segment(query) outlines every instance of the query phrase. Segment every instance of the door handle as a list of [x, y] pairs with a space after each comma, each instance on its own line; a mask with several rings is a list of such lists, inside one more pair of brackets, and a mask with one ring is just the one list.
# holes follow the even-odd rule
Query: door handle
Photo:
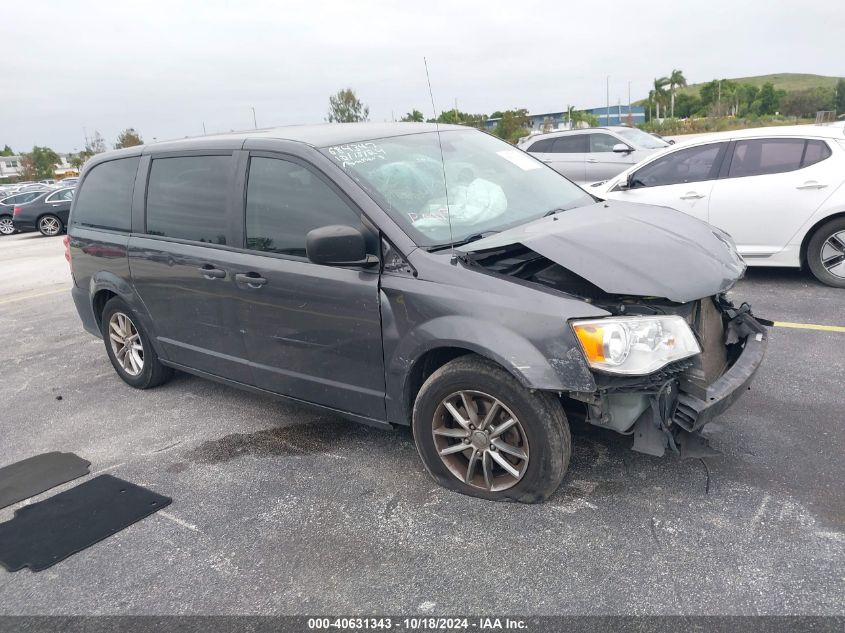
[[248, 273], [239, 273], [235, 275], [236, 282], [245, 284], [252, 288], [259, 288], [263, 286], [267, 283], [267, 279], [254, 272], [250, 272]]
[[591, 163], [596, 163], [598, 162], [597, 159], [592, 158], [588, 158], [587, 160], [586, 158], [586, 162]]
[[820, 189], [824, 188], [828, 186], [827, 184], [818, 183], [817, 181], [808, 181], [801, 185], [795, 187], [800, 190], [815, 189]]
[[692, 200], [704, 198], [705, 196], [696, 192], [692, 191], [687, 193], [684, 195], [680, 196], [680, 199], [685, 200]]
[[226, 272], [209, 264], [206, 264], [198, 269], [204, 278], [209, 279], [222, 279], [226, 277]]

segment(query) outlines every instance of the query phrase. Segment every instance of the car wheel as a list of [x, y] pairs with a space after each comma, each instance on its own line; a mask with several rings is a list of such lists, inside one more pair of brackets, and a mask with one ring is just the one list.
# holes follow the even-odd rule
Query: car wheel
[[818, 280], [827, 285], [841, 288], [845, 288], [845, 218], [837, 218], [825, 224], [815, 231], [808, 244], [806, 255], [807, 262], [811, 271]]
[[155, 351], [150, 343], [149, 338], [141, 326], [137, 318], [125, 302], [118, 297], [114, 297], [105, 304], [101, 319], [101, 329], [108, 355], [118, 375], [130, 386], [140, 389], [148, 389], [159, 385], [172, 378], [173, 370], [161, 364]]
[[412, 427], [417, 449], [428, 472], [442, 486], [467, 495], [498, 501], [511, 500], [529, 503], [545, 500], [558, 488], [568, 467], [571, 451], [571, 441], [568, 423], [559, 400], [551, 395], [527, 390], [510, 374], [495, 363], [476, 355], [467, 355], [454, 360], [435, 371], [423, 384], [414, 404]]
[[48, 237], [59, 235], [63, 230], [63, 223], [59, 218], [53, 215], [45, 215], [40, 218], [38, 222], [38, 229], [41, 234]]
[[13, 224], [12, 216], [8, 215], [0, 215], [0, 235], [9, 235], [14, 234], [16, 230]]

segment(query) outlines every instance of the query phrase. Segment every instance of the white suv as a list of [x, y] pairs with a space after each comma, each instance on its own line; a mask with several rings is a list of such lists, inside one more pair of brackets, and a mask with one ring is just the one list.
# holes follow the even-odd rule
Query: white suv
[[731, 234], [749, 266], [808, 267], [819, 280], [828, 285], [845, 288], [845, 127], [837, 123], [828, 125], [791, 126], [752, 129], [719, 134], [674, 147], [649, 158], [612, 179], [588, 189], [598, 197], [668, 206], [704, 220]]

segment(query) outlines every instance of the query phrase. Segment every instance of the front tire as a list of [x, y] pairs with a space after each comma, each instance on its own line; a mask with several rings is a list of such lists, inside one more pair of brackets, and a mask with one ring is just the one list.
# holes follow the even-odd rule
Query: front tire
[[173, 369], [161, 364], [156, 353], [139, 321], [127, 304], [120, 298], [114, 297], [105, 304], [101, 319], [101, 330], [108, 355], [116, 371], [123, 381], [136, 389], [148, 389], [159, 385], [169, 380], [173, 374]]
[[0, 216], [0, 235], [5, 236], [15, 234], [16, 230], [14, 226], [12, 215], [4, 214]]
[[845, 288], [845, 218], [837, 218], [823, 225], [816, 230], [808, 243], [806, 257], [809, 268], [813, 274], [818, 280], [827, 285], [840, 288]]
[[43, 236], [48, 237], [56, 236], [62, 233], [64, 229], [64, 226], [62, 222], [57, 216], [50, 214], [42, 216], [38, 221], [37, 226], [39, 231]]
[[571, 440], [568, 423], [559, 400], [550, 394], [529, 391], [504, 369], [484, 357], [468, 355], [453, 360], [437, 370], [425, 382], [415, 400], [412, 425], [417, 449], [427, 470], [440, 485], [463, 494], [496, 501], [513, 500], [528, 503], [542, 502], [558, 488], [567, 470], [571, 452]]

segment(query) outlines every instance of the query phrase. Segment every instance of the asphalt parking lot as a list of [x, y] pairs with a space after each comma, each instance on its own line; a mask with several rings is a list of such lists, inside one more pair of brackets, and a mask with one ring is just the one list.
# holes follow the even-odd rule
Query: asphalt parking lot
[[[495, 504], [441, 490], [425, 473], [408, 431], [375, 430], [184, 375], [147, 392], [132, 390], [114, 374], [100, 341], [83, 332], [69, 295], [70, 279], [60, 239], [29, 234], [0, 238], [0, 466], [51, 450], [72, 451], [92, 462], [92, 475], [106, 471], [174, 498], [171, 506], [41, 573], [0, 571], [0, 614], [366, 614], [373, 613], [500, 614], [841, 614], [845, 590], [845, 332], [775, 327], [767, 359], [751, 391], [707, 430], [712, 445], [723, 454], [703, 460], [655, 458], [631, 452], [628, 437], [575, 425], [573, 462], [562, 488], [544, 505]], [[845, 326], [845, 291], [824, 287], [797, 270], [752, 270], [732, 293], [735, 300], [751, 302], [757, 314], [775, 321]], [[17, 505], [0, 511], [0, 520], [10, 520]]]

